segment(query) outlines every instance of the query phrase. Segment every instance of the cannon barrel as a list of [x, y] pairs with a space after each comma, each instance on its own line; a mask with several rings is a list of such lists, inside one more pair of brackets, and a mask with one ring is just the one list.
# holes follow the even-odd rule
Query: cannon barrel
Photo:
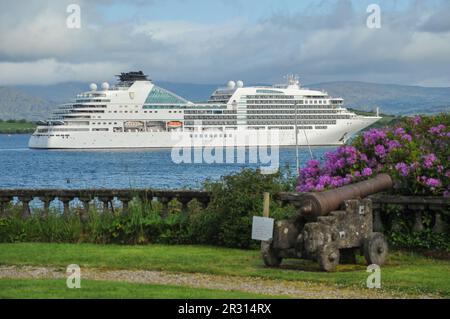
[[339, 188], [316, 193], [307, 193], [300, 196], [301, 207], [300, 210], [301, 215], [305, 217], [316, 217], [326, 215], [333, 211], [338, 210], [345, 200], [348, 200], [358, 198], [362, 198], [375, 193], [386, 190], [391, 188], [393, 184], [391, 177], [387, 174], [379, 174], [379, 175], [368, 180], [344, 186]]

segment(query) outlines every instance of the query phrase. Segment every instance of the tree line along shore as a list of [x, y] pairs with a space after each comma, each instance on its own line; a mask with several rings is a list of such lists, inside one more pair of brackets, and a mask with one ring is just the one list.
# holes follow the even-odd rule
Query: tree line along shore
[[18, 120], [6, 120], [0, 119], [0, 134], [18, 134], [33, 133], [37, 126], [35, 122], [30, 122], [24, 119]]

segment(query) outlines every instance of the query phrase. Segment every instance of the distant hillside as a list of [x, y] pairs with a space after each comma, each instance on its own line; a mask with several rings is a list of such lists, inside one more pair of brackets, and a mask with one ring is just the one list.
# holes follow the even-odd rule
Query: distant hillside
[[346, 106], [356, 109], [368, 111], [375, 109], [378, 105], [383, 113], [405, 115], [419, 113], [429, 113], [450, 112], [450, 88], [437, 88], [413, 86], [407, 86], [388, 84], [380, 84], [357, 82], [330, 82], [310, 85], [306, 87], [313, 89], [318, 89], [327, 91], [331, 96], [339, 96], [344, 98]]
[[[358, 110], [369, 111], [374, 110], [378, 105], [382, 112], [389, 114], [404, 115], [423, 113], [429, 113], [450, 112], [450, 88], [433, 88], [414, 86], [407, 86], [387, 84], [379, 84], [359, 82], [330, 82], [308, 85], [304, 86], [311, 89], [324, 90], [333, 96], [339, 96], [345, 98], [345, 105]], [[21, 119], [34, 120], [46, 118], [52, 109], [58, 104], [72, 100], [76, 94], [88, 90], [89, 83], [72, 82], [45, 86], [25, 85], [10, 87], [0, 87], [0, 119]], [[161, 82], [155, 83], [195, 102], [207, 100], [211, 94], [219, 85]]]
[[52, 107], [51, 102], [41, 98], [34, 96], [6, 87], [0, 87], [0, 119], [6, 120], [11, 119], [24, 119], [32, 121], [38, 120], [47, 117]]

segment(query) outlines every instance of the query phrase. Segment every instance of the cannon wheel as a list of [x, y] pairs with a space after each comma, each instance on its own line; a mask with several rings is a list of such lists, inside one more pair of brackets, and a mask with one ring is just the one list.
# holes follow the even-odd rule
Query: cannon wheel
[[381, 266], [385, 262], [388, 252], [388, 245], [386, 240], [383, 234], [379, 233], [372, 233], [369, 237], [364, 240], [364, 255], [366, 260], [368, 264], [375, 264]]
[[282, 260], [274, 250], [272, 246], [272, 243], [267, 241], [262, 241], [261, 244], [261, 252], [263, 260], [266, 266], [271, 267], [277, 267], [281, 264]]
[[320, 268], [325, 271], [330, 272], [331, 272], [335, 271], [338, 264], [339, 264], [340, 254], [339, 250], [335, 244], [331, 243], [325, 245], [321, 251], [318, 256], [318, 260]]

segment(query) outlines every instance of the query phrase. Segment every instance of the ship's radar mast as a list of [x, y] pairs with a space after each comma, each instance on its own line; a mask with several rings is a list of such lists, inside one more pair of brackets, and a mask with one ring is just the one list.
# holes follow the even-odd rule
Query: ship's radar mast
[[290, 88], [299, 88], [300, 86], [299, 76], [294, 74], [289, 74], [285, 76], [285, 78], [287, 82], [287, 87]]

